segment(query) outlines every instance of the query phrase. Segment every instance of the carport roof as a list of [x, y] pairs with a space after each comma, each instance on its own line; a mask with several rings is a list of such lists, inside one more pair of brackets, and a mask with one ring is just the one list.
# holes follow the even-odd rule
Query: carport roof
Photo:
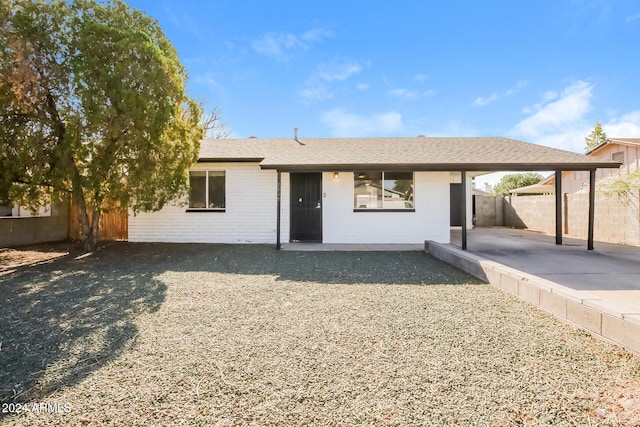
[[206, 139], [201, 142], [199, 162], [214, 161], [258, 161], [263, 169], [276, 169], [286, 171], [350, 171], [366, 169], [373, 170], [407, 170], [440, 171], [463, 170], [472, 171], [517, 170], [590, 170], [598, 168], [618, 168], [620, 163], [600, 159], [590, 156], [502, 137], [415, 137], [409, 138], [293, 138], [261, 139], [257, 138], [241, 139]]

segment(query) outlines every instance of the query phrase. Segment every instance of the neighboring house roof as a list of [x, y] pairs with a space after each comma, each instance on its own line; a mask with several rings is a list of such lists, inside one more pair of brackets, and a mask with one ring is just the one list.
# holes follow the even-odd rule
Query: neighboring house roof
[[509, 191], [510, 194], [553, 194], [555, 191], [555, 185], [549, 184], [544, 184], [541, 182], [536, 184], [518, 188]]
[[491, 195], [491, 193], [487, 191], [480, 189], [476, 188], [472, 188], [472, 195], [483, 196], [487, 196]]
[[586, 152], [587, 155], [590, 155], [594, 153], [607, 145], [614, 143], [622, 145], [635, 146], [640, 146], [640, 138], [607, 138], [604, 142]]
[[262, 169], [277, 169], [287, 171], [313, 171], [330, 170], [334, 171], [373, 170], [422, 170], [443, 171], [456, 170], [479, 171], [508, 170], [584, 170], [606, 167], [618, 167], [619, 163], [571, 152], [501, 137], [416, 137], [412, 138], [321, 138], [239, 139], [209, 139], [201, 141], [200, 161], [259, 161]]

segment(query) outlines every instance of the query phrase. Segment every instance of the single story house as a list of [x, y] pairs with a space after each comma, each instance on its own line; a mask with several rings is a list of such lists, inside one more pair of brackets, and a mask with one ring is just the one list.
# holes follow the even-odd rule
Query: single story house
[[500, 137], [330, 138], [297, 138], [297, 132], [293, 138], [265, 139], [263, 138], [202, 140], [199, 159], [190, 172], [190, 194], [188, 200], [179, 200], [156, 212], [130, 215], [128, 223], [128, 240], [134, 242], [187, 242], [276, 244], [292, 242], [345, 243], [422, 243], [426, 240], [449, 243], [451, 223], [459, 220], [463, 230], [463, 247], [466, 247], [466, 228], [471, 225], [471, 181], [474, 176], [494, 171], [586, 170], [594, 174], [597, 168], [617, 167], [618, 163], [584, 155]]

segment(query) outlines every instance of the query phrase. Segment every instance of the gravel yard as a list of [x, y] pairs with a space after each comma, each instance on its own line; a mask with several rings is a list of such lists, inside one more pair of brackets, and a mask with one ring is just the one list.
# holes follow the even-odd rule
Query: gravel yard
[[265, 246], [112, 243], [91, 255], [82, 255], [74, 245], [44, 245], [23, 250], [0, 250], [0, 404], [0, 426], [115, 425], [281, 426], [292, 425], [470, 425], [511, 426], [563, 425], [640, 426], [640, 359], [578, 330], [421, 252], [279, 252]]

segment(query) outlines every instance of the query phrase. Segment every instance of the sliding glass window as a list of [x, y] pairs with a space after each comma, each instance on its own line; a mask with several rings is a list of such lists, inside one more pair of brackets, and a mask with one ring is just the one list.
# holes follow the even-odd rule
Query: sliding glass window
[[412, 172], [356, 172], [354, 175], [354, 209], [359, 210], [414, 210], [414, 180]]

